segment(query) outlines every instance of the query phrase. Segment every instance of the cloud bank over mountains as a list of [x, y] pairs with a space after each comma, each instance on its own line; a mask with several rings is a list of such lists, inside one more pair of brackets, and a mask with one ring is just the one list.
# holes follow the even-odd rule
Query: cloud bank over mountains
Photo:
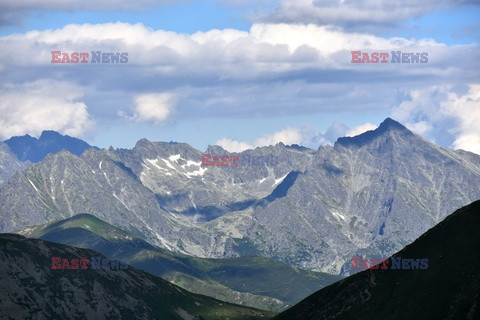
[[[387, 23], [421, 15], [436, 8], [472, 4], [468, 1], [446, 2], [427, 1], [421, 4], [410, 0], [402, 4], [372, 1], [301, 1], [270, 1], [269, 11], [264, 11], [247, 31], [232, 29], [211, 30], [189, 34], [149, 28], [140, 23], [70, 24], [58, 29], [36, 30], [0, 37], [0, 75], [0, 110], [3, 114], [0, 138], [26, 133], [37, 135], [45, 128], [82, 137], [102, 123], [131, 124], [148, 123], [162, 125], [197, 119], [269, 118], [344, 112], [356, 113], [381, 111], [408, 124], [411, 129], [444, 146], [480, 152], [479, 123], [479, 76], [478, 44], [462, 45], [449, 45], [430, 39], [408, 39], [400, 37], [382, 37], [367, 32], [350, 29], [342, 23], [353, 24], [368, 20], [373, 23]], [[219, 143], [232, 149], [251, 147], [281, 141], [287, 144], [296, 143], [315, 148], [334, 139], [325, 139], [323, 130], [310, 127], [285, 127], [265, 134], [249, 141], [239, 141], [226, 137], [218, 139]], [[51, 64], [51, 52], [56, 50], [69, 53], [98, 51], [107, 52], [128, 52], [128, 64]], [[374, 52], [428, 52], [428, 63], [353, 64], [351, 51]], [[139, 9], [168, 3], [164, 1], [108, 2], [98, 1], [93, 10], [118, 10], [133, 6]], [[39, 4], [33, 1], [20, 5], [6, 1], [1, 6], [15, 10], [26, 10]], [[373, 124], [366, 123], [355, 128], [345, 128], [340, 134], [350, 134], [373, 128]], [[55, 7], [55, 1], [47, 1], [35, 9]], [[56, 7], [62, 10], [84, 10], [80, 7]], [[359, 12], [360, 5], [372, 9]], [[17, 104], [20, 108], [16, 113], [11, 111]], [[233, 5], [227, 1], [222, 1], [222, 5]], [[252, 4], [247, 1], [244, 5], [251, 8]]]

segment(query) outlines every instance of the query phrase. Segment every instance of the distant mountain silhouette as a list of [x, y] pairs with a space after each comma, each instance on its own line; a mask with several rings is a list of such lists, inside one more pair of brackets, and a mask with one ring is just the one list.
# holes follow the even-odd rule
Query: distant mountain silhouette
[[31, 135], [17, 136], [13, 137], [5, 141], [6, 143], [19, 160], [23, 161], [39, 162], [43, 160], [47, 154], [54, 154], [59, 152], [62, 150], [66, 150], [76, 155], [80, 155], [87, 149], [91, 147], [88, 143], [80, 139], [71, 137], [67, 135], [62, 135], [55, 131], [43, 131], [41, 135], [38, 139], [30, 136]]

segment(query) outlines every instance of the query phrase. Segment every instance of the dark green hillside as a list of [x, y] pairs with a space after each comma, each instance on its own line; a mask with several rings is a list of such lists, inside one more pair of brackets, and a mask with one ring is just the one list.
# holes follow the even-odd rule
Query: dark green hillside
[[129, 264], [163, 278], [192, 292], [211, 296], [229, 302], [267, 310], [280, 311], [298, 302], [310, 294], [323, 287], [341, 279], [340, 277], [323, 273], [306, 271], [269, 258], [257, 257], [245, 257], [226, 259], [207, 259], [197, 258], [173, 252], [153, 246], [144, 241], [89, 214], [80, 214], [70, 218], [45, 225], [23, 229], [20, 233], [23, 235], [72, 246], [91, 249], [99, 252], [112, 259], [126, 260]]
[[58, 270], [51, 270], [51, 257], [90, 259], [100, 254], [91, 250], [76, 248], [35, 239], [27, 239], [18, 235], [0, 234], [0, 319], [159, 319], [172, 320], [190, 319], [194, 320], [255, 319], [267, 319], [273, 315], [268, 312], [252, 309], [223, 302], [209, 297], [193, 294], [149, 273], [130, 267], [125, 270], [96, 269]]

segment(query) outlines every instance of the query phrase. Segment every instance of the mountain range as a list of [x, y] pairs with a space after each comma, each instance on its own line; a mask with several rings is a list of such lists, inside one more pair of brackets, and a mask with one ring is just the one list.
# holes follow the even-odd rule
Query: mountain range
[[[333, 146], [322, 146], [317, 150], [281, 144], [232, 154], [218, 146], [210, 146], [205, 152], [214, 155], [234, 155], [239, 157], [239, 167], [205, 167], [201, 165], [201, 152], [184, 143], [151, 142], [145, 139], [139, 140], [133, 149], [104, 149], [90, 148], [77, 155], [65, 150], [47, 155], [39, 162], [22, 169], [11, 169], [16, 172], [0, 186], [0, 232], [10, 232], [71, 217], [79, 213], [88, 213], [156, 246], [187, 255], [205, 258], [229, 258], [255, 255], [269, 257], [298, 267], [334, 274], [350, 275], [349, 261], [352, 256], [386, 257], [399, 250], [445, 218], [449, 212], [480, 198], [480, 156], [469, 152], [442, 148], [413, 133], [399, 123], [388, 118], [375, 130], [350, 138], [339, 138]], [[276, 156], [278, 165], [246, 163], [253, 156]]]

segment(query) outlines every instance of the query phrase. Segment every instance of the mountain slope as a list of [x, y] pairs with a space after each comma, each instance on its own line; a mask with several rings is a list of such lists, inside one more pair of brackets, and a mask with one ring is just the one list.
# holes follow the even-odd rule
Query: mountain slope
[[[108, 156], [129, 168], [142, 183], [156, 194], [159, 201], [170, 213], [179, 214], [182, 218], [198, 222], [210, 221], [232, 211], [239, 211], [247, 208], [258, 199], [268, 196], [278, 184], [277, 179], [288, 172], [289, 167], [303, 167], [305, 158], [311, 157], [312, 150], [308, 149], [300, 152], [296, 150], [290, 150], [281, 144], [274, 147], [264, 147], [253, 150], [247, 150], [241, 153], [230, 153], [218, 146], [210, 146], [205, 153], [218, 156], [229, 155], [235, 155], [239, 157], [238, 166], [214, 167], [201, 166], [202, 161], [201, 152], [184, 143], [151, 142], [145, 139], [140, 139], [132, 150], [109, 150]], [[281, 160], [277, 166], [269, 163], [262, 165], [252, 165], [251, 158], [262, 156], [266, 157], [276, 155]]]
[[10, 177], [14, 175], [14, 173], [22, 169], [26, 164], [19, 161], [17, 157], [11, 151], [7, 144], [0, 142], [0, 186], [7, 181]]
[[369, 269], [322, 289], [273, 319], [275, 320], [314, 319], [384, 319], [480, 319], [480, 256], [480, 200], [458, 210], [424, 234], [414, 242], [395, 254], [394, 257], [421, 259], [428, 258], [428, 270]]
[[144, 241], [89, 214], [80, 214], [67, 219], [45, 225], [27, 228], [19, 232], [22, 235], [72, 246], [91, 249], [100, 252], [109, 258], [125, 261], [129, 264], [170, 281], [192, 292], [211, 296], [224, 301], [262, 309], [268, 309], [274, 311], [284, 310], [288, 305], [293, 305], [316, 290], [341, 279], [340, 277], [297, 269], [288, 265], [268, 258], [256, 257], [249, 257], [225, 259], [202, 259], [171, 252], [151, 245]]
[[91, 147], [90, 145], [82, 140], [65, 135], [62, 135], [55, 131], [43, 131], [38, 139], [28, 135], [12, 137], [4, 142], [6, 143], [17, 157], [22, 161], [38, 162], [44, 159], [47, 154], [54, 154], [59, 152], [62, 150], [66, 150], [76, 155], [80, 155], [87, 149]]
[[263, 255], [268, 255], [287, 262], [329, 273], [349, 273], [348, 260], [353, 255], [388, 256], [399, 250], [443, 219], [449, 212], [480, 198], [480, 156], [462, 151], [454, 151], [441, 148], [423, 139], [392, 119], [387, 119], [377, 129], [352, 138], [340, 138], [333, 147], [328, 146], [319, 148], [315, 157], [293, 183], [284, 196], [263, 207], [257, 207], [253, 215], [253, 223], [246, 236], [254, 247]]
[[0, 234], [0, 317], [5, 318], [26, 319], [31, 317], [49, 319], [58, 318], [81, 319], [197, 319], [266, 319], [272, 314], [225, 303], [208, 297], [192, 294], [148, 273], [130, 267], [124, 270], [97, 269], [51, 270], [51, 257], [74, 258], [85, 258], [90, 259], [100, 254], [90, 250], [70, 247], [40, 240], [26, 239], [18, 235]]
[[[29, 226], [67, 218], [78, 212], [88, 212], [156, 245], [201, 257], [215, 257], [236, 256], [236, 252], [226, 252], [232, 238], [244, 234], [248, 224], [251, 201], [269, 195], [282, 179], [276, 178], [272, 168], [264, 166], [237, 168], [201, 168], [201, 153], [184, 144], [151, 143], [141, 139], [133, 150], [98, 150], [91, 148], [83, 153], [80, 157], [64, 151], [48, 156], [42, 161], [15, 175], [0, 189], [0, 231], [13, 231]], [[297, 150], [287, 153], [300, 164], [302, 158]], [[237, 182], [244, 174], [252, 177], [253, 181]], [[272, 148], [265, 148], [257, 151], [264, 153]], [[158, 184], [162, 189], [155, 187], [152, 183]], [[282, 168], [280, 174], [288, 169]]]
[[[147, 188], [127, 169], [106, 156], [104, 151], [91, 148], [83, 153], [81, 158], [66, 151], [62, 151], [53, 155], [49, 155], [40, 163], [32, 165], [11, 177], [0, 189], [0, 230], [17, 230], [29, 225], [35, 225], [68, 217], [73, 215], [77, 212], [93, 212], [100, 218], [115, 225], [120, 225], [133, 234], [146, 239], [151, 239], [156, 243], [162, 243], [157, 234], [169, 234], [176, 222], [167, 222], [169, 216], [160, 206], [154, 194]], [[31, 212], [27, 216], [22, 213], [27, 211]]]

